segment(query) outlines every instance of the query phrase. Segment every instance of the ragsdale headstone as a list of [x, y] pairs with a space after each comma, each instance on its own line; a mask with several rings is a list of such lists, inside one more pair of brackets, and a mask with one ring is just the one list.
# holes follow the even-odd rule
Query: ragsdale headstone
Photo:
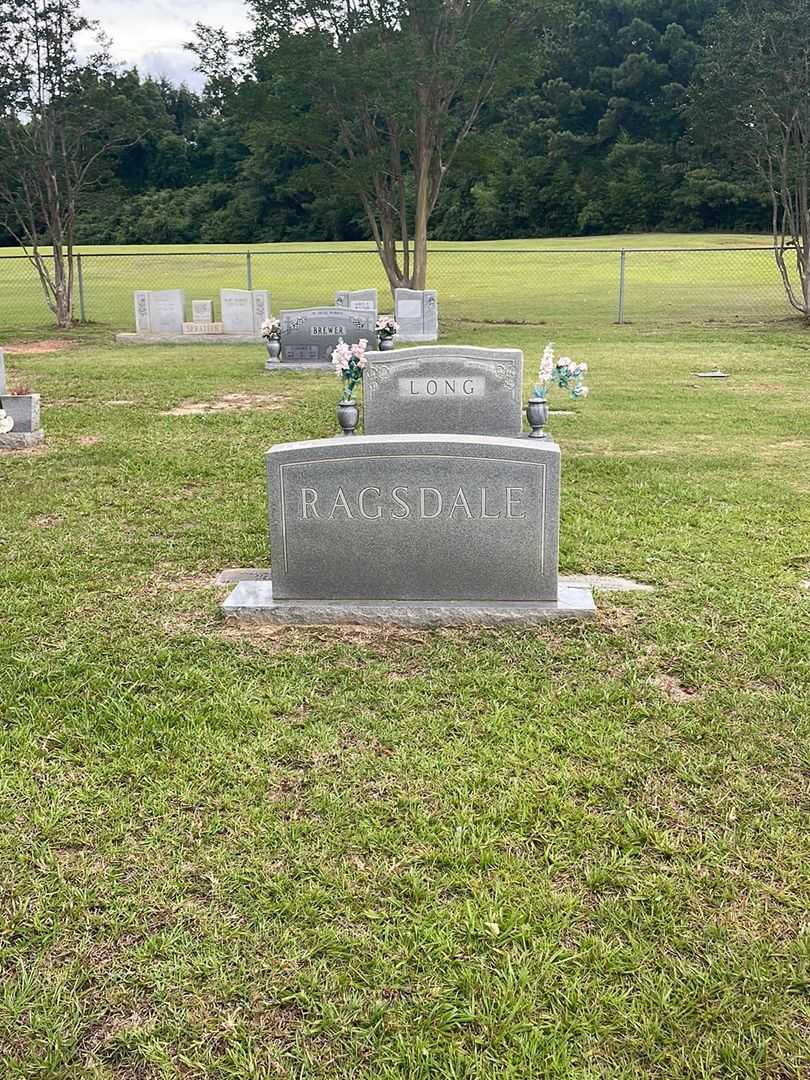
[[534, 622], [591, 615], [595, 609], [589, 589], [558, 587], [560, 449], [552, 441], [467, 435], [411, 434], [338, 438], [274, 446], [267, 454], [273, 580], [240, 581], [223, 606], [226, 615], [268, 622], [365, 622], [407, 625], [450, 625], [473, 622]]
[[438, 336], [438, 305], [437, 292], [433, 290], [417, 290], [398, 288], [395, 292], [395, 318], [399, 325], [399, 339], [404, 342], [434, 342]]
[[431, 345], [393, 351], [368, 353], [363, 382], [363, 431], [368, 435], [407, 433], [447, 433], [519, 436], [522, 429], [523, 354], [517, 349], [491, 349], [468, 346], [441, 346]]
[[287, 364], [312, 364], [329, 365], [333, 351], [339, 340], [352, 344], [364, 339], [373, 345], [376, 319], [373, 312], [333, 307], [290, 310], [282, 311], [280, 318], [282, 351], [280, 368]]

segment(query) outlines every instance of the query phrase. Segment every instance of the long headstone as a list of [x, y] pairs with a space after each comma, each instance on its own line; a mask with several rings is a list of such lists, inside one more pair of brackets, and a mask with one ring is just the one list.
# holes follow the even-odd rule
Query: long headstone
[[220, 312], [225, 334], [253, 335], [260, 338], [261, 323], [270, 316], [270, 294], [264, 290], [220, 289]]
[[335, 306], [357, 310], [373, 312], [376, 320], [378, 308], [378, 296], [376, 288], [366, 290], [344, 291], [337, 292], [335, 298]]
[[399, 340], [406, 342], [434, 342], [438, 336], [438, 305], [437, 292], [433, 290], [415, 290], [400, 288], [395, 290], [395, 318], [399, 325]]
[[183, 290], [164, 290], [156, 291], [143, 290], [134, 292], [135, 320], [136, 332], [148, 334], [182, 334], [184, 317], [185, 298]]
[[522, 429], [523, 354], [517, 349], [491, 349], [468, 346], [433, 346], [367, 353], [367, 367], [364, 373], [363, 410], [364, 431], [368, 435], [407, 433], [447, 433], [519, 436]]
[[282, 352], [281, 357], [282, 364], [328, 364], [331, 360], [331, 355], [340, 338], [349, 345], [365, 339], [371, 344], [375, 341], [375, 313], [336, 307], [290, 310], [282, 311], [280, 316]]

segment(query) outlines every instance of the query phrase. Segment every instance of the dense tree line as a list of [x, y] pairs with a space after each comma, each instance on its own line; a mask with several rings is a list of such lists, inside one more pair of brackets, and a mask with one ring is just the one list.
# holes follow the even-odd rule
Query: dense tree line
[[[726, 159], [721, 166], [690, 142], [684, 107], [703, 48], [701, 31], [718, 9], [718, 0], [576, 0], [555, 28], [539, 36], [518, 83], [508, 82], [491, 96], [447, 176], [430, 222], [430, 234], [447, 240], [591, 234], [661, 230], [768, 230], [770, 207], [754, 179]], [[126, 71], [117, 76], [116, 91], [126, 99], [129, 130], [81, 208], [75, 225], [78, 243], [198, 243], [365, 239], [370, 226], [356, 197], [332, 181], [280, 127], [273, 127], [273, 93], [278, 93], [278, 70], [271, 52], [241, 81], [222, 68], [202, 94]], [[382, 63], [370, 76], [389, 81], [397, 75]], [[406, 198], [413, 199], [412, 178], [406, 177]]]

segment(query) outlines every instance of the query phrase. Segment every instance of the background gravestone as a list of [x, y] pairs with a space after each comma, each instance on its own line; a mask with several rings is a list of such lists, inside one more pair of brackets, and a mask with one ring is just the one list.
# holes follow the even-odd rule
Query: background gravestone
[[434, 342], [438, 336], [438, 307], [437, 292], [433, 290], [415, 290], [400, 288], [395, 290], [395, 318], [400, 327], [398, 336], [401, 341], [410, 342]]
[[523, 354], [517, 349], [491, 349], [468, 346], [433, 346], [367, 353], [368, 364], [363, 379], [363, 419], [365, 435], [405, 433], [447, 433], [519, 436], [522, 430], [522, 406]]
[[150, 334], [181, 334], [183, 329], [185, 298], [183, 290], [147, 291], [134, 292], [136, 332]]
[[341, 291], [336, 293], [335, 302], [335, 307], [344, 307], [356, 310], [373, 312], [376, 320], [378, 308], [378, 297], [376, 288], [367, 290]]
[[220, 289], [220, 308], [221, 320], [226, 334], [254, 335], [258, 339], [261, 335], [261, 324], [270, 316], [270, 302], [269, 293], [263, 290]]
[[350, 345], [365, 338], [370, 344], [374, 342], [376, 317], [373, 312], [334, 307], [282, 311], [280, 316], [282, 349], [281, 364], [330, 364], [332, 352], [340, 339]]
[[0, 398], [6, 391], [5, 361], [3, 349], [0, 349]]
[[209, 323], [213, 322], [213, 300], [192, 300], [191, 304], [192, 308], [192, 321], [200, 323]]

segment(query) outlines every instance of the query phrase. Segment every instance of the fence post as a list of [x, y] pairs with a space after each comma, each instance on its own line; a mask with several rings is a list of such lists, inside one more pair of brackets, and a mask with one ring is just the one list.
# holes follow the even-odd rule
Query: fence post
[[82, 254], [77, 254], [77, 276], [79, 300], [80, 322], [85, 323], [86, 321], [85, 300], [82, 261]]
[[252, 280], [252, 257], [249, 251], [246, 255], [246, 267], [247, 287], [248, 291], [251, 291], [253, 287]]
[[621, 248], [620, 255], [619, 288], [617, 324], [624, 324], [624, 319], [625, 282], [625, 272], [626, 250]]

